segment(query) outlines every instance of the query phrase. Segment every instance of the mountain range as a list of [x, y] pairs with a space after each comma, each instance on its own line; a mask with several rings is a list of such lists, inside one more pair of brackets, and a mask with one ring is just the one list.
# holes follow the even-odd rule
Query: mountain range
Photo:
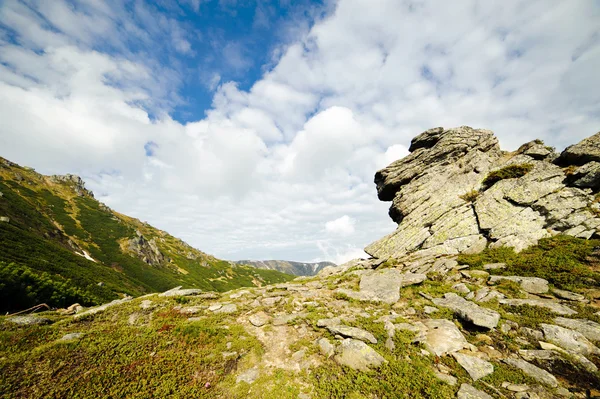
[[330, 266], [336, 266], [335, 263], [326, 261], [322, 262], [300, 262], [280, 260], [242, 260], [234, 262], [243, 265], [249, 265], [260, 269], [275, 270], [288, 274], [299, 276], [310, 276], [318, 274], [323, 268]]

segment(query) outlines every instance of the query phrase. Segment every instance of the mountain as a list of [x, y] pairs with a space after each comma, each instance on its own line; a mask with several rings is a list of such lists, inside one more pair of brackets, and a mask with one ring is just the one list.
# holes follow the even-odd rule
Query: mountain
[[162, 291], [180, 285], [214, 291], [223, 291], [239, 287], [286, 281], [293, 277], [275, 271], [259, 270], [218, 259], [194, 248], [167, 233], [138, 220], [116, 212], [94, 199], [93, 193], [86, 189], [83, 181], [78, 176], [44, 176], [27, 167], [22, 167], [0, 157], [0, 311], [18, 310], [44, 302], [51, 306], [66, 306], [76, 302], [88, 305], [101, 303], [119, 297], [123, 294], [136, 296], [152, 292]]
[[412, 140], [411, 154], [376, 173], [375, 181], [381, 200], [392, 201], [390, 215], [399, 225], [395, 232], [367, 247], [374, 256], [323, 269], [319, 274], [272, 285], [222, 292], [176, 289], [136, 298], [127, 297], [96, 307], [46, 311], [35, 314], [0, 317], [0, 398], [66, 397], [103, 398], [113, 397], [295, 399], [394, 398], [479, 399], [502, 398], [588, 398], [600, 396], [600, 244], [597, 221], [600, 133], [558, 154], [537, 140], [512, 153], [501, 151], [492, 132], [465, 128], [429, 130]]
[[277, 260], [254, 261], [248, 260], [241, 260], [234, 263], [244, 265], [249, 265], [260, 269], [275, 270], [288, 274], [299, 276], [310, 276], [315, 275], [324, 268], [330, 266], [336, 266], [336, 264], [331, 262], [318, 262], [312, 263]]

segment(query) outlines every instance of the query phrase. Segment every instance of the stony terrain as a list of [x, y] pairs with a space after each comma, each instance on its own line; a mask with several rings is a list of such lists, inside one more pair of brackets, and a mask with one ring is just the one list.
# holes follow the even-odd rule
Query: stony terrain
[[334, 263], [325, 261], [323, 262], [300, 262], [280, 260], [263, 260], [259, 261], [245, 260], [235, 261], [235, 263], [243, 265], [249, 265], [261, 269], [274, 270], [293, 275], [300, 276], [314, 276], [324, 268], [330, 266], [336, 266]]
[[[189, 398], [460, 398], [587, 398], [600, 396], [600, 242], [595, 226], [596, 212], [593, 154], [598, 150], [598, 135], [558, 156], [538, 142], [524, 146], [516, 153], [501, 153], [491, 132], [463, 128], [428, 131], [413, 140], [412, 154], [376, 174], [380, 198], [394, 200], [390, 214], [399, 224], [398, 231], [368, 248], [376, 257], [323, 269], [317, 276], [297, 278], [289, 282], [220, 293], [178, 288], [136, 298], [126, 297], [95, 308], [72, 307], [57, 311], [0, 318], [0, 396], [10, 398], [66, 397]], [[456, 152], [432, 152], [440, 142], [456, 143]], [[485, 209], [503, 223], [481, 226]], [[465, 183], [460, 190], [439, 186], [452, 179]], [[432, 165], [420, 170], [414, 153]], [[512, 161], [521, 167], [497, 172]], [[579, 198], [564, 205], [552, 195], [569, 199]], [[422, 196], [404, 200], [419, 188]], [[543, 195], [545, 183], [555, 188]], [[575, 167], [570, 153], [583, 164]], [[438, 190], [425, 190], [438, 184]], [[419, 219], [411, 212], [422, 212]]]

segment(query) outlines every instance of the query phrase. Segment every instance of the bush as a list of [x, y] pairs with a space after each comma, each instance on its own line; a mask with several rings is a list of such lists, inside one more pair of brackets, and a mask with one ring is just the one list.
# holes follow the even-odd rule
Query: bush
[[494, 184], [499, 181], [506, 179], [517, 178], [521, 177], [525, 175], [533, 169], [533, 164], [527, 163], [525, 164], [519, 164], [509, 165], [498, 170], [490, 172], [487, 176], [482, 183], [485, 189], [490, 188]]

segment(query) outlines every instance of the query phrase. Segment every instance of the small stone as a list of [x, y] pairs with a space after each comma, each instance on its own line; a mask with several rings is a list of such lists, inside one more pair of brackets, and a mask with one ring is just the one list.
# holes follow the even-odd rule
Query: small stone
[[522, 384], [514, 384], [506, 382], [504, 382], [503, 384], [502, 382], [502, 387], [510, 391], [515, 392], [524, 392], [528, 390], [529, 386]]
[[69, 333], [60, 338], [59, 341], [69, 341], [76, 340], [84, 336], [84, 333]]
[[486, 264], [483, 266], [484, 270], [493, 270], [504, 269], [506, 268], [506, 264], [504, 263], [492, 263], [490, 264]]
[[557, 297], [561, 299], [573, 301], [583, 302], [587, 300], [586, 299], [583, 295], [569, 291], [557, 289], [558, 288], [552, 288], [551, 292]]
[[439, 309], [435, 307], [427, 306], [424, 307], [424, 312], [427, 314], [432, 314], [439, 311]]
[[439, 372], [435, 372], [435, 376], [440, 380], [451, 386], [455, 386], [456, 385], [458, 381], [457, 378], [450, 375]]
[[22, 326], [37, 325], [50, 324], [51, 320], [47, 318], [30, 315], [25, 316], [14, 316], [7, 319], [10, 322]]
[[341, 344], [336, 350], [335, 361], [340, 364], [360, 371], [366, 371], [372, 367], [378, 367], [387, 362], [381, 355], [363, 342], [358, 340], [348, 338], [343, 340]]
[[490, 363], [475, 356], [471, 356], [458, 352], [451, 354], [455, 359], [467, 372], [474, 381], [484, 377], [494, 372], [494, 366]]
[[423, 342], [426, 349], [433, 355], [440, 356], [458, 351], [462, 349], [470, 349], [471, 345], [467, 341], [455, 324], [448, 320], [444, 319], [431, 319], [422, 321], [425, 331], [419, 334], [416, 339], [419, 342]]
[[259, 376], [259, 370], [256, 368], [252, 368], [248, 370], [247, 370], [239, 375], [238, 375], [236, 379], [236, 383], [245, 382], [249, 384], [252, 384]]
[[378, 342], [374, 335], [367, 331], [358, 328], [341, 325], [330, 325], [325, 327], [333, 334], [338, 334], [344, 337], [357, 339], [375, 344]]
[[482, 391], [478, 390], [469, 384], [463, 383], [460, 388], [457, 394], [457, 399], [493, 399], [493, 397]]
[[208, 310], [212, 312], [216, 312], [215, 311], [220, 309], [224, 306], [221, 304], [215, 304], [210, 306], [209, 306]]
[[471, 292], [471, 290], [463, 283], [459, 283], [452, 286], [452, 289], [459, 292], [460, 293], [467, 294]]
[[144, 300], [140, 303], [139, 307], [144, 310], [149, 310], [154, 308], [157, 307], [157, 304], [150, 300]]
[[332, 356], [333, 355], [335, 351], [335, 347], [331, 344], [327, 338], [322, 338], [317, 341], [317, 343], [322, 354], [328, 358]]
[[214, 311], [214, 313], [217, 313], [228, 314], [237, 312], [237, 306], [234, 304], [225, 304], [227, 305], [223, 305], [220, 309]]
[[270, 318], [265, 312], [258, 312], [258, 313], [251, 315], [248, 319], [251, 324], [257, 327], [260, 327], [268, 323]]
[[158, 295], [160, 297], [168, 297], [187, 296], [191, 296], [201, 294], [203, 291], [200, 289], [184, 289], [183, 290], [181, 286], [179, 286], [164, 292]]

